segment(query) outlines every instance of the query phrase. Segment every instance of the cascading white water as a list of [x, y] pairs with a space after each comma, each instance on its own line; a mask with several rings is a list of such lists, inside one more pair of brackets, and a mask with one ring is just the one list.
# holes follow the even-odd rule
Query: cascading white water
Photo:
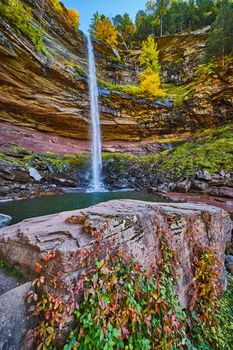
[[98, 95], [98, 91], [96, 75], [96, 71], [94, 53], [92, 44], [90, 36], [88, 36], [88, 59], [89, 67], [88, 65], [89, 71], [89, 91], [91, 111], [92, 133], [92, 179], [91, 190], [100, 191], [103, 187], [101, 180], [102, 159], [101, 150], [101, 142], [100, 121], [99, 114]]

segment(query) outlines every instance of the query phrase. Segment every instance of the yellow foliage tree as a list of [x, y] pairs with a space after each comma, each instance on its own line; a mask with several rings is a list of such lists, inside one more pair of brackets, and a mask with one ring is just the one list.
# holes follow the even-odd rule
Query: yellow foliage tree
[[159, 65], [158, 58], [159, 52], [157, 48], [157, 45], [154, 40], [153, 36], [150, 35], [142, 44], [142, 51], [140, 56], [139, 59], [140, 64], [146, 68], [151, 68], [153, 71], [158, 72], [160, 71], [160, 67]]
[[107, 44], [108, 45], [113, 48], [117, 46], [118, 40], [118, 31], [117, 29], [111, 22], [108, 18], [105, 18], [98, 20], [98, 22], [97, 22], [94, 35], [96, 39]]
[[78, 29], [80, 22], [80, 17], [78, 11], [74, 9], [67, 9], [68, 13], [68, 19], [71, 25], [76, 29]]
[[155, 98], [162, 98], [166, 96], [165, 91], [159, 86], [161, 85], [160, 78], [160, 66], [158, 60], [159, 51], [157, 49], [157, 45], [154, 40], [153, 36], [148, 36], [147, 40], [143, 42], [142, 47], [142, 52], [139, 58], [140, 64], [144, 67], [144, 71], [141, 73], [139, 75], [140, 84], [139, 85], [141, 92], [148, 96]]
[[149, 68], [139, 74], [140, 84], [139, 83], [140, 91], [140, 92], [149, 97], [156, 98], [163, 98], [167, 95], [166, 94], [164, 90], [160, 88], [160, 77], [158, 72], [155, 72]]

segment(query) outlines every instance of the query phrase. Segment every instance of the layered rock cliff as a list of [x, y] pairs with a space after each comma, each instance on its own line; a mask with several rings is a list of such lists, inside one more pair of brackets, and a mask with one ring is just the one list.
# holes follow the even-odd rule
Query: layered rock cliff
[[[4, 21], [0, 20], [0, 52], [1, 68], [0, 121], [7, 122], [20, 126], [28, 126], [41, 131], [51, 132], [63, 136], [86, 140], [88, 136], [89, 124], [89, 107], [87, 90], [87, 64], [86, 37], [80, 32], [75, 32], [65, 18], [55, 11], [49, 0], [43, 1], [27, 1], [22, 2], [31, 8], [33, 16], [33, 24], [37, 27], [42, 26], [44, 44], [50, 55], [46, 56], [38, 52], [28, 39], [21, 34], [16, 32], [15, 28]], [[217, 66], [211, 73], [207, 80], [195, 73], [198, 65], [202, 59], [206, 36], [205, 34], [190, 34], [161, 38], [157, 39], [162, 69], [162, 79], [166, 86], [169, 98], [164, 101], [150, 101], [117, 91], [117, 86], [112, 86], [110, 90], [106, 87], [100, 91], [100, 103], [102, 134], [104, 140], [139, 140], [186, 132], [202, 127], [228, 122], [232, 117], [232, 75], [233, 65], [231, 60], [223, 67]], [[106, 83], [119, 84], [137, 84], [137, 74], [140, 70], [138, 63], [139, 49], [131, 52], [113, 51], [102, 44], [96, 43], [95, 48], [98, 70], [98, 77]], [[183, 94], [185, 98], [180, 102], [179, 97]]]

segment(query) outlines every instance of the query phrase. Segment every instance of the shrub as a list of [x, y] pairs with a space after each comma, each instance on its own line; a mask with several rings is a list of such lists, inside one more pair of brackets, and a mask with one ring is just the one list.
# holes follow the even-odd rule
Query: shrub
[[104, 259], [96, 261], [94, 268], [83, 281], [84, 293], [84, 299], [75, 312], [77, 325], [64, 349], [68, 350], [76, 347], [80, 349], [106, 349], [110, 350], [117, 349], [133, 349], [138, 350], [182, 348], [188, 341], [185, 334], [185, 314], [176, 294], [176, 278], [174, 274], [175, 254], [170, 248], [165, 238], [162, 238], [161, 245], [162, 257], [158, 264], [146, 271], [140, 265], [124, 254], [119, 252], [114, 256], [108, 256]]

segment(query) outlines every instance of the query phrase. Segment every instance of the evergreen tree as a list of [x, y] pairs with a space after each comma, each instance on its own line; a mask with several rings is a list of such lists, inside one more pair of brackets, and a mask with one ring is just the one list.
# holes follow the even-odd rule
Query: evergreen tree
[[122, 34], [122, 36], [125, 41], [127, 45], [131, 45], [132, 41], [133, 35], [135, 32], [135, 26], [132, 21], [130, 17], [126, 12], [123, 16], [121, 15], [116, 15], [113, 19], [113, 24], [117, 27], [118, 31]]
[[223, 64], [224, 62], [224, 56], [227, 54], [233, 53], [233, 3], [229, 0], [225, 0], [221, 5], [217, 13], [216, 19], [212, 26], [212, 28], [208, 36], [206, 54], [207, 52], [207, 58], [210, 59], [213, 57], [217, 57], [222, 56], [223, 58]]

